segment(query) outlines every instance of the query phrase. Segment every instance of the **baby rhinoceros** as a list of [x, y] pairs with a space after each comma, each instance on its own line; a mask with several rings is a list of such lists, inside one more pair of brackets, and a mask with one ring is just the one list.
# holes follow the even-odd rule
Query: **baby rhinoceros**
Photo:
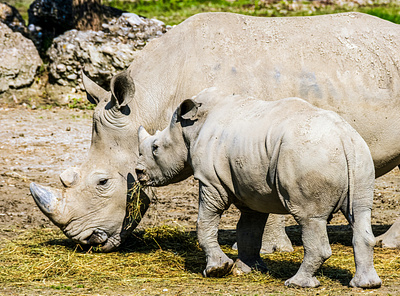
[[[234, 95], [226, 95], [214, 88], [203, 91], [192, 99], [185, 100], [176, 110], [168, 127], [152, 137], [141, 127], [139, 131], [140, 155], [136, 171], [139, 179], [144, 185], [161, 186], [180, 181], [193, 174], [199, 182], [199, 210], [197, 224], [198, 242], [206, 253], [207, 263], [204, 276], [222, 276], [233, 269], [237, 273], [250, 271], [253, 267], [266, 268], [259, 254], [264, 226], [269, 213], [291, 214], [302, 227], [302, 239], [304, 247], [304, 259], [297, 273], [286, 281], [285, 285], [305, 287], [315, 287], [320, 284], [314, 274], [331, 253], [326, 227], [329, 216], [340, 209], [353, 228], [353, 243], [356, 271], [350, 285], [355, 287], [372, 288], [382, 285], [373, 265], [373, 250], [375, 239], [371, 227], [371, 210], [373, 202], [374, 174], [374, 165], [367, 145], [358, 133], [336, 113], [320, 109], [299, 98], [290, 98], [270, 102]], [[222, 252], [217, 240], [218, 226], [221, 215], [232, 203], [240, 210], [241, 216], [237, 226], [238, 258], [236, 264]]]

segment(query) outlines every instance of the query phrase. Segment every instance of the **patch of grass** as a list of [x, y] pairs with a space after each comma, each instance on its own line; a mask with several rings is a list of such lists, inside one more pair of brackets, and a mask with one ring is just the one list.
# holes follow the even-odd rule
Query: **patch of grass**
[[392, 4], [392, 5], [381, 7], [369, 7], [361, 8], [360, 11], [368, 14], [373, 15], [392, 22], [395, 23], [400, 24], [400, 5], [396, 5]]
[[73, 97], [74, 98], [71, 98], [69, 103], [67, 105], [68, 108], [71, 109], [90, 110], [95, 110], [93, 109], [97, 106], [94, 104], [92, 104], [85, 99], [81, 98], [77, 98]]
[[[336, 243], [332, 245], [333, 255], [318, 272], [317, 277], [321, 282], [321, 287], [314, 289], [293, 289], [284, 287], [284, 281], [295, 274], [303, 259], [303, 248], [296, 245], [294, 253], [276, 253], [262, 256], [270, 270], [270, 273], [253, 272], [240, 278], [229, 275], [223, 278], [203, 278], [201, 273], [205, 266], [205, 255], [199, 247], [194, 233], [184, 231], [184, 229], [164, 225], [142, 231], [135, 231], [123, 248], [116, 252], [108, 253], [98, 253], [92, 248], [83, 247], [65, 238], [61, 231], [52, 229], [40, 229], [21, 232], [18, 237], [10, 241], [0, 241], [0, 289], [16, 293], [23, 291], [32, 291], [32, 295], [43, 292], [51, 293], [57, 290], [68, 291], [71, 295], [94, 294], [98, 293], [109, 295], [127, 294], [144, 295], [166, 294], [177, 294], [186, 295], [194, 291], [196, 295], [221, 295], [225, 294], [240, 295], [250, 295], [272, 293], [287, 295], [351, 295], [363, 294], [363, 290], [351, 289], [347, 286], [355, 271], [352, 247]], [[384, 284], [383, 289], [370, 291], [375, 295], [395, 293], [399, 287], [398, 280], [400, 273], [400, 257], [397, 250], [375, 248], [375, 266]], [[229, 245], [222, 245], [222, 249], [233, 259], [237, 258], [237, 253], [231, 249]], [[232, 232], [232, 242], [234, 237]]]

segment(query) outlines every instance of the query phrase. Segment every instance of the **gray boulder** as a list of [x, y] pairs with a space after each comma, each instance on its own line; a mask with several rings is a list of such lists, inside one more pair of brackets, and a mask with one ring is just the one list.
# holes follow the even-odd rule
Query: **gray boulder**
[[38, 69], [41, 65], [42, 61], [32, 41], [26, 38], [19, 33], [15, 33], [6, 25], [0, 22], [0, 93], [6, 91], [11, 88], [20, 88], [28, 86], [32, 84]]
[[98, 32], [92, 31], [82, 31], [72, 30], [68, 31], [54, 39], [52, 44], [47, 53], [49, 60], [49, 72], [52, 82], [62, 86], [75, 88], [77, 90], [83, 90], [82, 81], [80, 76], [81, 70], [84, 70], [92, 79], [105, 88], [109, 90], [109, 82], [112, 76], [127, 68], [133, 60], [135, 55], [134, 51], [143, 48], [147, 42], [162, 35], [167, 32], [170, 27], [158, 20], [144, 18], [132, 13], [123, 13], [120, 18], [115, 18], [107, 23], [103, 24], [103, 30]]

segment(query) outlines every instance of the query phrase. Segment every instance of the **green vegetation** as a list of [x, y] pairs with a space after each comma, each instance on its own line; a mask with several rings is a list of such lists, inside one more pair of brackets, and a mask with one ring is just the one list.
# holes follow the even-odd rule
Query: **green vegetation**
[[104, 4], [151, 18], [156, 18], [170, 25], [176, 25], [192, 15], [203, 12], [216, 12], [223, 11], [258, 16], [278, 17], [279, 16], [302, 16], [326, 14], [342, 12], [358, 11], [374, 15], [389, 20], [393, 22], [400, 23], [400, 3], [396, 2], [384, 5], [372, 4], [363, 6], [350, 2], [343, 1], [343, 4], [335, 4], [335, 0], [329, 3], [329, 1], [290, 1], [284, 0], [280, 1], [246, 0], [215, 0], [211, 1], [207, 0], [186, 0], [182, 1], [172, 0], [139, 0], [135, 1], [113, 0], [104, 0]]
[[[295, 245], [295, 253], [277, 253], [262, 256], [271, 272], [265, 274], [258, 272], [239, 277], [229, 275], [223, 278], [203, 278], [201, 273], [205, 266], [205, 257], [203, 251], [199, 248], [195, 234], [178, 227], [164, 226], [134, 232], [122, 250], [110, 253], [98, 253], [96, 249], [78, 245], [64, 237], [61, 231], [53, 229], [24, 230], [13, 234], [13, 239], [0, 241], [0, 290], [17, 296], [19, 292], [29, 295], [50, 294], [56, 290], [68, 291], [68, 295], [162, 295], [187, 295], [194, 291], [196, 295], [264, 295], [270, 293], [288, 295], [349, 295], [366, 294], [360, 289], [351, 289], [347, 286], [354, 273], [354, 262], [351, 244], [351, 235], [350, 231], [334, 233], [340, 242], [333, 239], [332, 249], [333, 255], [318, 272], [317, 277], [321, 282], [321, 287], [314, 289], [293, 289], [284, 287], [284, 281], [296, 272], [303, 258], [303, 248], [298, 244], [299, 234], [292, 235]], [[368, 293], [386, 295], [397, 291], [400, 272], [400, 260], [397, 250], [376, 248], [375, 257], [375, 266], [385, 286], [379, 290], [367, 291]], [[220, 232], [220, 240], [224, 251], [233, 259], [237, 259], [237, 252], [229, 248], [235, 239], [234, 231], [226, 231]], [[347, 236], [348, 240], [339, 240]]]
[[[240, 13], [249, 15], [274, 17], [285, 16], [301, 16], [326, 14], [353, 11], [357, 11], [367, 13], [396, 23], [400, 23], [400, 1], [393, 1], [389, 4], [381, 4], [377, 1], [372, 1], [372, 4], [362, 5], [345, 0], [340, 4], [334, 4], [340, 1], [317, 1], [269, 0], [162, 0], [103, 0], [103, 4], [141, 15], [150, 18], [156, 18], [164, 22], [169, 25], [174, 25], [197, 13], [215, 11], [213, 12], [222, 11]], [[9, 0], [8, 3], [16, 7], [27, 22], [28, 16], [27, 11], [33, 0]]]
[[72, 97], [74, 98], [70, 98], [70, 102], [67, 105], [68, 108], [71, 109], [91, 110], [95, 110], [93, 109], [97, 106], [94, 104], [92, 104], [85, 99], [83, 98], [78, 98]]

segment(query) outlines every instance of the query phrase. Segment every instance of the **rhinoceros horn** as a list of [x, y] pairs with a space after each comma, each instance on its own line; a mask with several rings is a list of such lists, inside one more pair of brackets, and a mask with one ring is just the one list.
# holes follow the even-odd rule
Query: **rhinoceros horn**
[[97, 104], [102, 101], [106, 101], [110, 100], [111, 94], [109, 91], [107, 91], [101, 87], [84, 74], [83, 70], [81, 73], [82, 79], [82, 81], [87, 93], [87, 99], [93, 104]]
[[138, 133], [139, 145], [147, 138], [151, 136], [145, 129], [143, 126], [140, 126], [138, 130]]
[[64, 186], [66, 187], [70, 187], [78, 183], [79, 179], [79, 175], [78, 174], [74, 168], [70, 168], [61, 173], [60, 175], [60, 179]]
[[62, 196], [61, 192], [58, 190], [52, 190], [51, 188], [43, 186], [33, 183], [31, 183], [30, 188], [31, 193], [36, 203], [42, 212], [56, 225], [61, 228], [62, 226], [66, 224], [66, 221], [63, 221], [65, 217], [65, 201]]

